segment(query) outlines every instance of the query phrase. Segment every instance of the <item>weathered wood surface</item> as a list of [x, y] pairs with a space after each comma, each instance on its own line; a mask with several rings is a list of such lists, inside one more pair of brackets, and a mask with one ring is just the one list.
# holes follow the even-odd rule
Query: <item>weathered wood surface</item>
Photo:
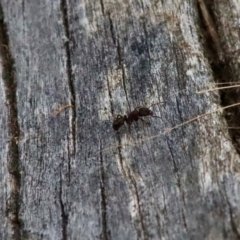
[[[179, 239], [240, 239], [240, 201], [239, 156], [233, 146], [222, 111], [217, 111], [168, 132], [166, 130], [200, 115], [220, 108], [220, 97], [217, 91], [198, 95], [197, 91], [214, 86], [214, 80], [219, 81], [220, 74], [215, 71], [222, 66], [229, 72], [227, 81], [237, 81], [239, 73], [238, 63], [240, 2], [236, 0], [215, 1], [204, 10], [203, 1], [82, 1], [23, 0], [19, 1], [2, 0], [1, 27], [1, 65], [2, 77], [0, 87], [1, 175], [0, 239]], [[150, 118], [151, 126], [138, 122], [133, 124], [130, 130], [124, 125], [117, 134], [111, 127], [115, 115], [126, 113], [141, 105], [149, 105], [162, 101], [166, 103], [153, 106], [154, 113], [161, 118]], [[210, 26], [206, 16], [210, 11], [214, 25]], [[5, 74], [11, 70], [10, 77]], [[17, 84], [16, 88], [8, 83]], [[237, 101], [233, 98], [229, 102]]]

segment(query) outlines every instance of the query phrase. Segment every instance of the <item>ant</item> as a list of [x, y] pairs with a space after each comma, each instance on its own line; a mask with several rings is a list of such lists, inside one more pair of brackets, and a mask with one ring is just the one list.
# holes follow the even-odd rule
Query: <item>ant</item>
[[132, 121], [138, 121], [139, 119], [143, 121], [144, 121], [141, 117], [149, 116], [156, 117], [158, 116], [153, 116], [153, 111], [146, 107], [138, 107], [133, 110], [133, 111], [128, 114], [128, 116], [124, 115], [125, 116], [119, 115], [117, 115], [113, 122], [113, 128], [116, 132], [122, 125], [124, 125], [125, 121], [128, 125], [130, 125], [134, 122]]

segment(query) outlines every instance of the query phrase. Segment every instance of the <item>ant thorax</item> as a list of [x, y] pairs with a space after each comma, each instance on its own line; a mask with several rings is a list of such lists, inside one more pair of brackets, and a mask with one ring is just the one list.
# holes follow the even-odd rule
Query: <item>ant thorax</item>
[[133, 121], [138, 121], [139, 117], [139, 111], [136, 109], [131, 112], [129, 114], [126, 120], [127, 124], [130, 125], [131, 125]]

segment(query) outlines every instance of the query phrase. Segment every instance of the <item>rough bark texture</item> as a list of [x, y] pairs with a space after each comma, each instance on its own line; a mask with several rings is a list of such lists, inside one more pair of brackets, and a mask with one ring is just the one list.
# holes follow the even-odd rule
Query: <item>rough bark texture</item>
[[[1, 82], [0, 87], [0, 130], [1, 159], [0, 184], [0, 239], [103, 239], [107, 240], [114, 239], [240, 239], [240, 185], [239, 132], [234, 128], [239, 126], [239, 107], [229, 108], [226, 112], [214, 110], [240, 101], [238, 90], [214, 91], [203, 94], [196, 94], [200, 90], [214, 87], [216, 83], [237, 82], [239, 77], [239, 28], [240, 2], [236, 0], [196, 1], [164, 1], [66, 0], [20, 0], [1, 0], [0, 29]], [[132, 124], [130, 128], [125, 125], [116, 133], [112, 128], [112, 122], [118, 114], [125, 115], [138, 106], [147, 106], [164, 101], [151, 107], [156, 118], [146, 118], [152, 125], [139, 121]], [[229, 133], [229, 127], [234, 127]]]

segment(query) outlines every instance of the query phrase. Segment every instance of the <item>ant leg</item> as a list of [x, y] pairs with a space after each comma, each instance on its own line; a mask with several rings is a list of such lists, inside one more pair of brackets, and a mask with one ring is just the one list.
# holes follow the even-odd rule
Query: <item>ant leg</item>
[[131, 128], [129, 123], [128, 128], [128, 129], [131, 134]]
[[163, 119], [161, 117], [157, 116], [150, 116], [153, 117]]
[[151, 123], [141, 118], [138, 118], [142, 121], [144, 121], [142, 122], [148, 126], [152, 125], [151, 124]]

